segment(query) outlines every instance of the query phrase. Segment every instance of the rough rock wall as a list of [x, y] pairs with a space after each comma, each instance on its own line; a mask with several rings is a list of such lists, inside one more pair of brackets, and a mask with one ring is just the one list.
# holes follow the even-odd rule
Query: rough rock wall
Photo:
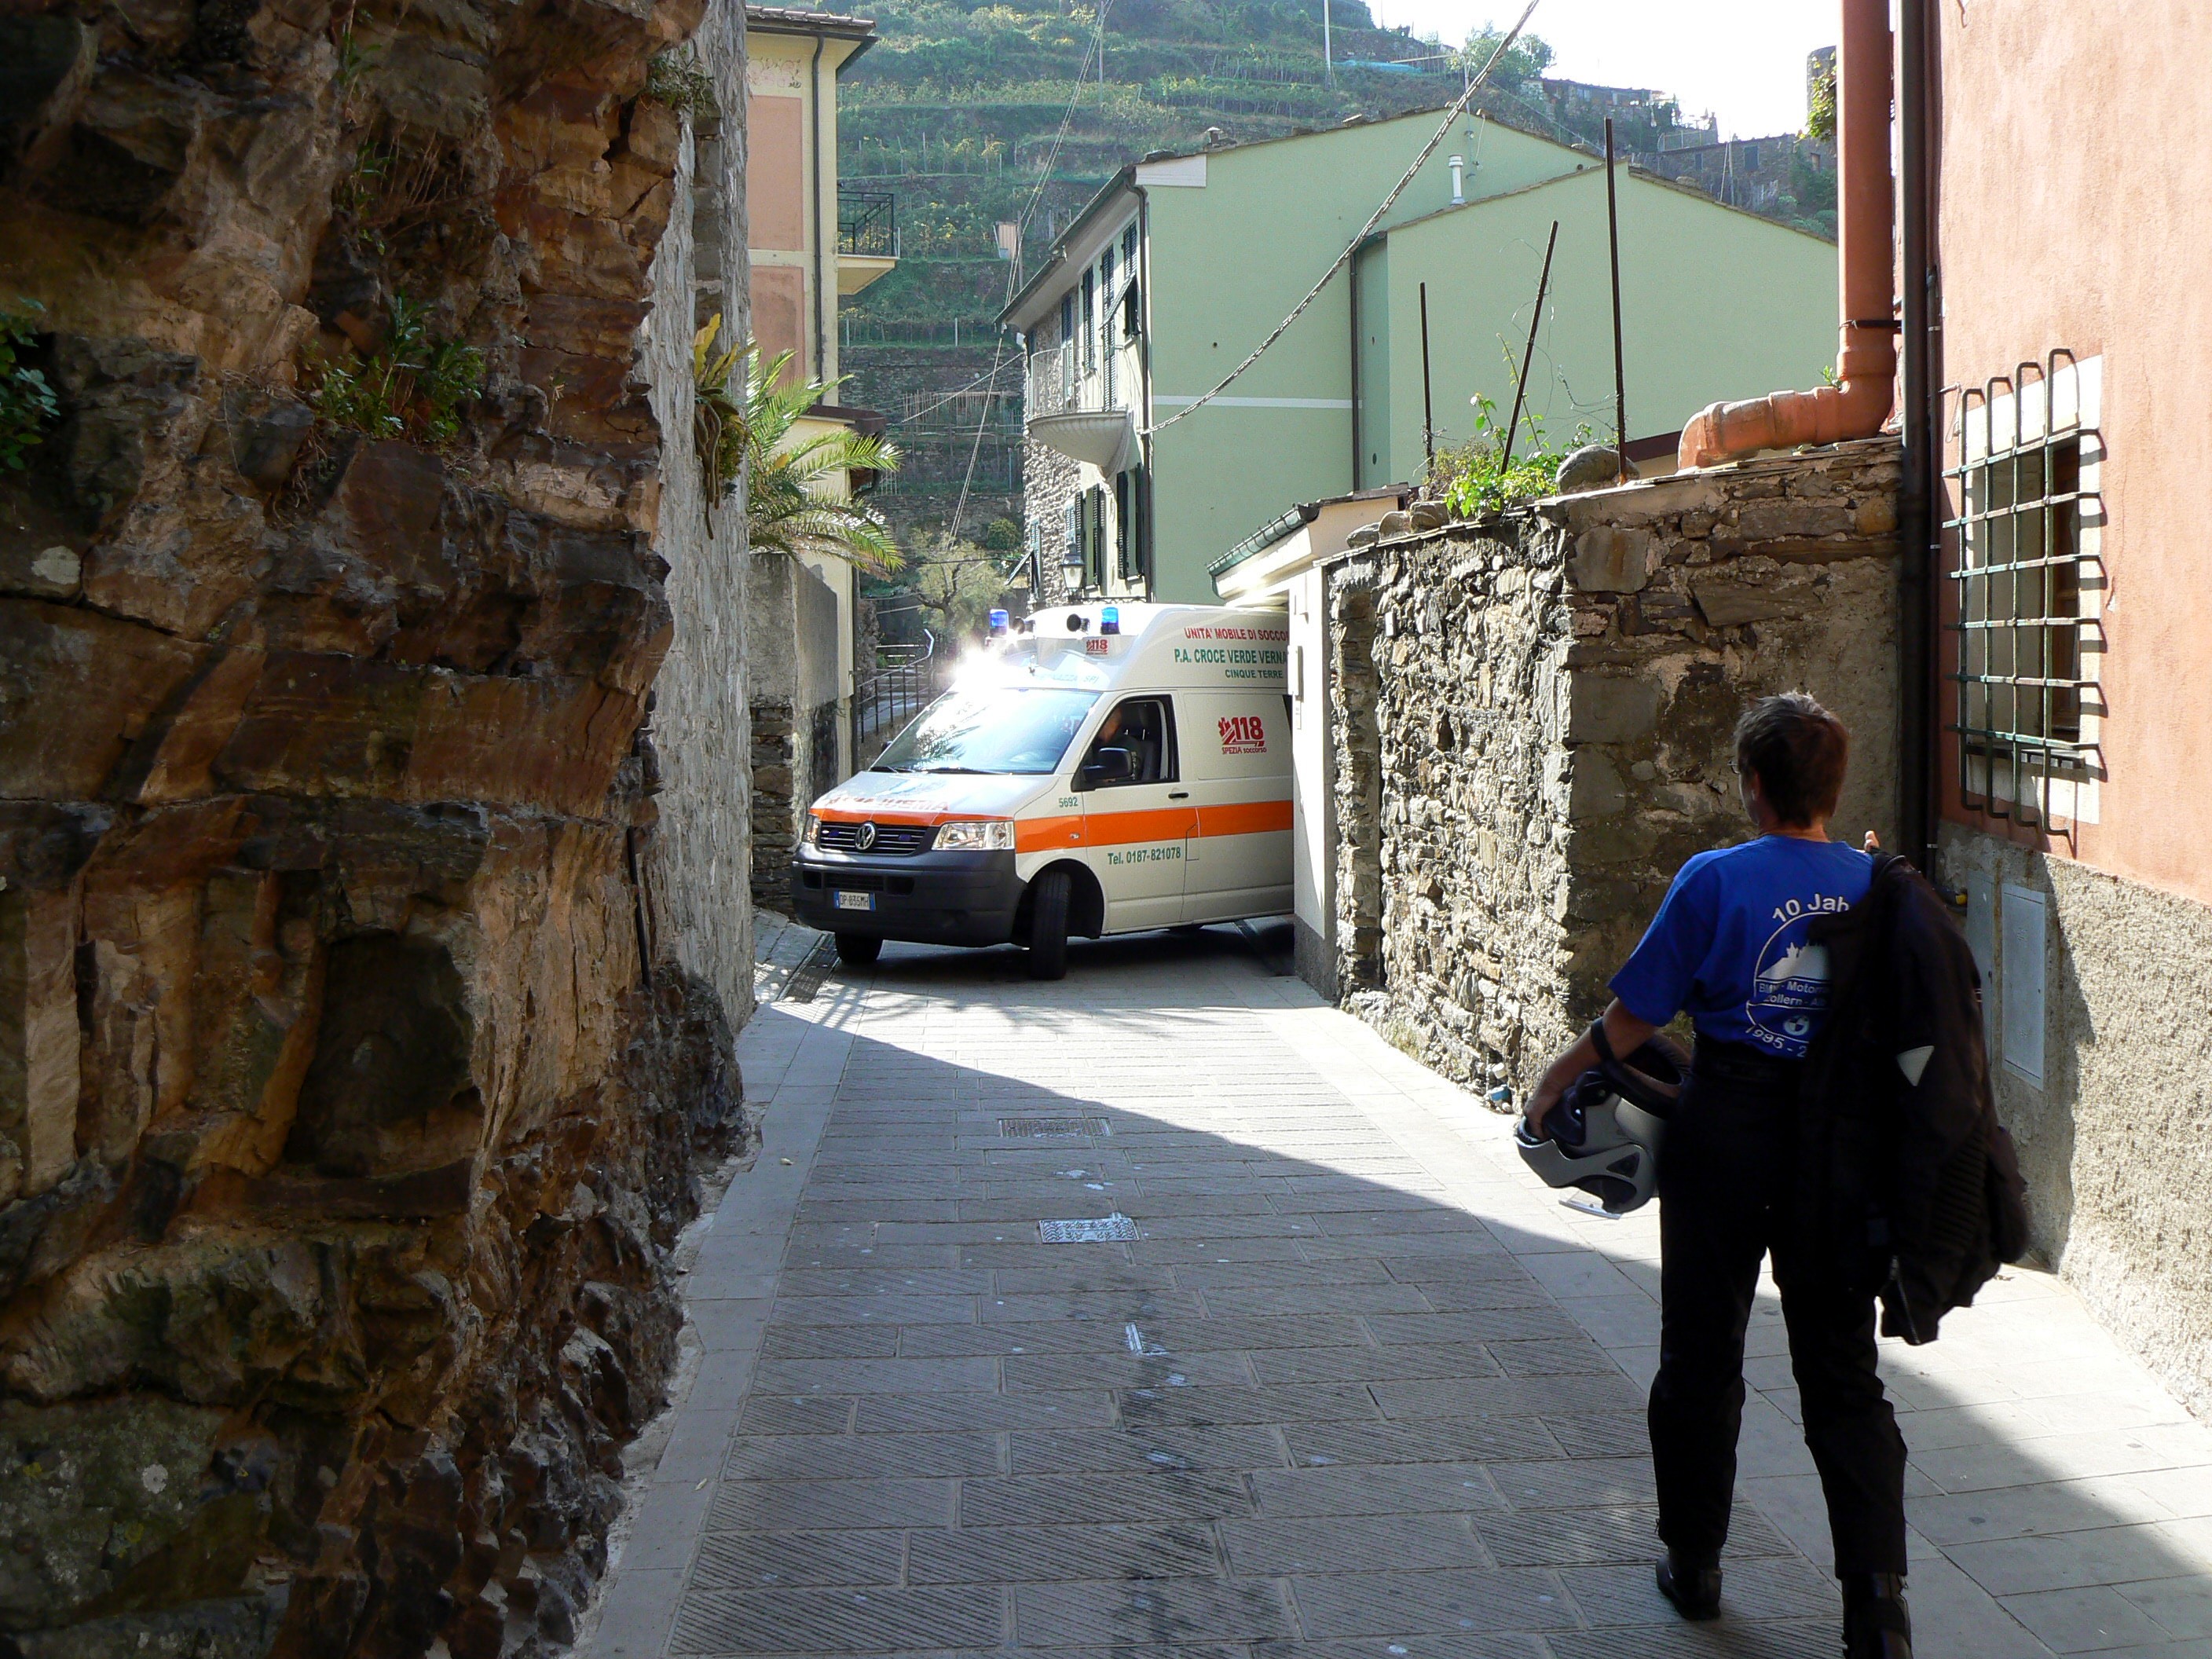
[[733, 0], [714, 0], [691, 44], [674, 55], [706, 75], [717, 108], [694, 112], [673, 179], [677, 210], [656, 252], [650, 275], [654, 308], [646, 325], [640, 354], [662, 436], [662, 495], [655, 549], [670, 568], [665, 581], [673, 636], [654, 688], [651, 724], [661, 778], [659, 819], [644, 860], [653, 946], [711, 985], [731, 1019], [742, 1021], [752, 1008], [752, 908], [748, 895], [754, 783], [749, 708], [754, 669], [746, 599], [751, 561], [740, 497], [710, 503], [697, 441], [692, 362], [694, 330], [721, 315], [720, 341], [742, 340], [750, 332], [747, 289], [726, 288], [722, 273], [745, 270], [744, 130], [744, 44], [743, 6]]
[[791, 862], [808, 805], [842, 780], [838, 764], [841, 622], [837, 597], [829, 585], [797, 559], [768, 555], [753, 562], [747, 602], [750, 629], [758, 641], [750, 678], [753, 789], [751, 887], [754, 903], [787, 911]]
[[1881, 440], [1559, 500], [1502, 520], [1376, 540], [1336, 562], [1328, 582], [1339, 856], [1337, 979], [1348, 1004], [1421, 1059], [1461, 1080], [1527, 1088], [1576, 1027], [1602, 1008], [1606, 981], [1647, 925], [1674, 872], [1691, 854], [1747, 835], [1731, 771], [1733, 723], [1752, 697], [1803, 688], [1838, 711], [1855, 732], [1853, 769], [1833, 833], [1855, 841], [1869, 827], [1889, 835], [1894, 813], [1896, 447]]
[[[2199, 1416], [2212, 1416], [2212, 1225], [2197, 1189], [2212, 1145], [2212, 1051], [2178, 1035], [2197, 1031], [2212, 1000], [2212, 908], [1988, 834], [1945, 824], [1938, 868], [1948, 882], [1968, 893], [1967, 933], [1981, 959], [1997, 1109], [2019, 1145], [2037, 1249], [2081, 1291], [2110, 1329], [2154, 1367]], [[2039, 1017], [2039, 1076], [2004, 1057], [2023, 1048], [2008, 1019]], [[2007, 886], [2043, 897], [2042, 908], [1999, 914]]]
[[727, 1024], [708, 986], [672, 967], [651, 975], [636, 870], [653, 768], [639, 727], [672, 623], [653, 536], [662, 497], [659, 430], [633, 374], [649, 260], [669, 215], [681, 119], [640, 94], [649, 60], [699, 21], [693, 0], [330, 7], [324, 0], [240, 0], [219, 5], [52, 6], [0, 20], [12, 101], [0, 141], [0, 294], [44, 303], [38, 358], [63, 406], [24, 473], [0, 476], [0, 1647], [30, 1656], [524, 1654], [563, 1640], [617, 1496], [619, 1445], [657, 1406], [678, 1320], [662, 1260], [691, 1203], [694, 1145], [725, 1138], [740, 1113]]

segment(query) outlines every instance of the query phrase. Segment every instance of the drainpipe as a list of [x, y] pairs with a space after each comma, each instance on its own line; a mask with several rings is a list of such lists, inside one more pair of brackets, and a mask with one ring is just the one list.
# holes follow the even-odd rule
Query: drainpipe
[[1893, 405], [1897, 351], [1893, 287], [1894, 209], [1889, 155], [1889, 120], [1893, 75], [1887, 0], [1842, 0], [1838, 73], [1839, 179], [1840, 346], [1836, 385], [1803, 392], [1783, 392], [1746, 402], [1713, 404], [1691, 419], [1683, 430], [1677, 459], [1684, 470], [1714, 465], [1753, 452], [1868, 437], [1881, 430]]
[[1903, 477], [1899, 507], [1899, 851], [1932, 873], [1937, 816], [1936, 710], [1940, 682], [1937, 656], [1942, 462], [1935, 307], [1936, 266], [1932, 243], [1933, 198], [1936, 181], [1929, 90], [1931, 9], [1927, 0], [1900, 0], [1898, 113], [1900, 125]]
[[825, 39], [817, 33], [810, 67], [811, 100], [810, 111], [810, 189], [813, 220], [815, 306], [814, 325], [816, 351], [814, 380], [828, 380], [825, 313], [827, 296], [824, 286], [825, 258], [823, 239], [822, 198], [822, 112], [819, 70]]
[[1135, 493], [1142, 497], [1137, 557], [1146, 599], [1154, 600], [1157, 534], [1153, 489], [1155, 443], [1152, 434], [1152, 385], [1150, 368], [1151, 318], [1152, 301], [1149, 224], [1149, 198], [1146, 186], [1133, 185], [1139, 208], [1138, 270], [1133, 275], [1139, 288], [1138, 367], [1139, 386], [1136, 412], [1141, 420], [1139, 440], [1139, 472]]

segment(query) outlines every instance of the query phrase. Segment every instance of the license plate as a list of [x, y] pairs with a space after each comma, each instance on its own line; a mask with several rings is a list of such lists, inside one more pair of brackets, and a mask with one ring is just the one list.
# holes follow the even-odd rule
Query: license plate
[[867, 911], [875, 908], [875, 896], [872, 893], [838, 890], [835, 893], [836, 907], [840, 909]]

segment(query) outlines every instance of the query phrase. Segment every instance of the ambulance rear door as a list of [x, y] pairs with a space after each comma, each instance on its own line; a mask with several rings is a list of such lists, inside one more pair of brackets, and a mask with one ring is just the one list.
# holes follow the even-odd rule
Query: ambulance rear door
[[1198, 922], [1285, 914], [1292, 906], [1292, 769], [1285, 700], [1279, 691], [1178, 691], [1182, 770], [1197, 808], [1198, 823], [1186, 876], [1184, 921]]

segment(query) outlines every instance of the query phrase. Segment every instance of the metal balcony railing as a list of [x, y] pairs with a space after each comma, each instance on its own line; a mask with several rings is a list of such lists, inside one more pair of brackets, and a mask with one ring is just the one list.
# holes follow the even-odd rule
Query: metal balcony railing
[[925, 629], [925, 643], [882, 646], [878, 648], [873, 671], [858, 674], [851, 707], [854, 760], [856, 769], [865, 769], [915, 714], [932, 702], [945, 687], [946, 661], [938, 656], [934, 635]]
[[1029, 359], [1024, 412], [1028, 419], [1059, 414], [1097, 412], [1126, 409], [1137, 385], [1135, 343], [1126, 341], [1097, 355], [1087, 366], [1079, 356], [1079, 343], [1071, 341], [1033, 354]]
[[899, 255], [894, 195], [885, 192], [839, 189], [837, 252], [842, 255], [895, 258]]

